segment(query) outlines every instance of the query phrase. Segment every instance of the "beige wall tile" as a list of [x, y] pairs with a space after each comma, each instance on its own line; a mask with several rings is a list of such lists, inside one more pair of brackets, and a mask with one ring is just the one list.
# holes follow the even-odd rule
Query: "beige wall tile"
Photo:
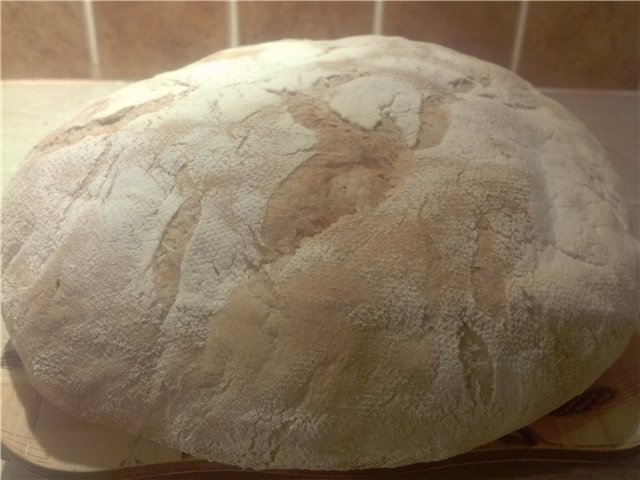
[[331, 39], [356, 35], [368, 34], [372, 33], [373, 15], [373, 2], [365, 1], [360, 2], [346, 1], [341, 2], [333, 1], [310, 1], [306, 2], [294, 1], [290, 2], [278, 1], [271, 2], [241, 1], [238, 5], [240, 40], [241, 44], [251, 44], [288, 38]]
[[532, 2], [530, 6], [519, 74], [538, 86], [625, 89], [635, 89], [638, 85], [639, 63], [638, 55], [640, 11], [640, 2]]
[[216, 51], [227, 47], [227, 2], [101, 2], [94, 2], [96, 27], [103, 78], [128, 79], [136, 79], [145, 78], [161, 72], [181, 67]]
[[74, 78], [91, 76], [91, 67], [86, 38], [82, 6], [81, 2], [1, 2], [2, 51], [2, 78]]
[[510, 62], [519, 2], [421, 2], [387, 1], [384, 5], [383, 33], [387, 35], [397, 35], [416, 40], [437, 43], [471, 55], [503, 65], [508, 66]]

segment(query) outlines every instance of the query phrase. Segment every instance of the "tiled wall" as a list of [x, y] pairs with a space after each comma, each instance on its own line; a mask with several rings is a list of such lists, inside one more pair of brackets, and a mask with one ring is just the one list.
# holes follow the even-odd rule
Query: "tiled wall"
[[358, 34], [380, 33], [439, 43], [511, 68], [537, 86], [622, 89], [638, 88], [640, 2], [489, 2], [325, 1], [236, 1], [201, 1], [141, 2], [88, 0], [83, 2], [32, 2], [2, 1], [2, 78], [82, 78], [137, 79], [182, 66], [222, 48], [285, 38], [334, 38]]

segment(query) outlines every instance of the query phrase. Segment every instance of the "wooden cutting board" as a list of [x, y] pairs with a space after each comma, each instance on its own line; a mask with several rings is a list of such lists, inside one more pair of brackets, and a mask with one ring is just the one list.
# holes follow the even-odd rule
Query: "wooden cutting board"
[[[2, 439], [3, 455], [23, 463], [31, 470], [52, 478], [79, 479], [127, 479], [157, 477], [164, 474], [166, 478], [206, 472], [206, 478], [255, 478], [264, 474], [199, 460], [146, 439], [130, 435], [97, 425], [84, 423], [63, 412], [41, 396], [28, 383], [20, 359], [9, 342], [2, 353], [1, 366], [2, 396]], [[587, 390], [553, 412], [532, 424], [489, 444], [444, 462], [419, 464], [398, 469], [354, 472], [269, 472], [269, 478], [390, 478], [415, 478], [416, 474], [458, 465], [509, 459], [564, 459], [592, 461], [620, 458], [640, 452], [640, 377], [638, 373], [638, 361], [640, 357], [640, 329], [634, 335], [627, 349], [618, 362]]]

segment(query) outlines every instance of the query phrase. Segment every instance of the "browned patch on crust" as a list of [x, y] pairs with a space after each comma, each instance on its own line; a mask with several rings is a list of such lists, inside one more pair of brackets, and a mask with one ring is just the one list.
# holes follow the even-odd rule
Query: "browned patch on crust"
[[[441, 258], [430, 259], [430, 270], [428, 274], [428, 292], [438, 292], [445, 283], [449, 291], [471, 288], [478, 311], [497, 322], [508, 321], [509, 311], [507, 293], [507, 278], [531, 241], [530, 192], [528, 174], [511, 165], [471, 164], [458, 160], [433, 159], [434, 169], [433, 176], [440, 178], [441, 186], [427, 198], [419, 216], [428, 238], [432, 238], [429, 250], [431, 257], [438, 251]], [[475, 247], [468, 269], [446, 270], [446, 265], [459, 256], [456, 244], [467, 245], [475, 241]]]
[[415, 150], [430, 148], [440, 144], [448, 131], [450, 126], [450, 114], [447, 105], [437, 98], [424, 101], [420, 115], [420, 127], [418, 139]]
[[464, 370], [465, 387], [470, 398], [486, 406], [491, 401], [494, 390], [494, 370], [490, 353], [486, 344], [482, 337], [469, 326], [463, 323], [458, 331], [459, 345], [459, 358]]
[[191, 192], [177, 211], [167, 226], [160, 240], [152, 262], [153, 277], [157, 294], [157, 303], [161, 307], [162, 317], [166, 316], [176, 297], [180, 279], [180, 268], [185, 251], [192, 237], [198, 222], [201, 210], [201, 199], [194, 187], [193, 182], [183, 168], [177, 175], [176, 182], [182, 193]]
[[446, 288], [448, 283], [447, 279], [451, 277], [451, 273], [447, 268], [439, 248], [436, 242], [431, 235], [432, 231], [431, 226], [427, 221], [422, 221], [418, 218], [421, 229], [423, 247], [421, 251], [426, 264], [423, 291], [428, 304], [423, 315], [423, 321], [425, 325], [431, 325], [433, 318], [440, 318], [443, 298], [441, 295], [441, 291]]
[[408, 171], [412, 152], [404, 145], [399, 131], [390, 120], [386, 120], [374, 131], [364, 131], [343, 121], [323, 102], [310, 96], [296, 95], [290, 100], [289, 111], [299, 123], [317, 132], [319, 139], [314, 156], [290, 174], [272, 193], [267, 206], [262, 231], [265, 242], [279, 254], [289, 254], [296, 250], [304, 238], [312, 237], [328, 228], [342, 217], [375, 207], [385, 199], [388, 191], [402, 182]]
[[477, 222], [478, 236], [476, 241], [477, 247], [472, 266], [471, 275], [474, 298], [479, 309], [490, 318], [504, 320], [508, 316], [507, 305], [505, 277], [501, 258], [496, 254], [494, 242], [494, 235], [485, 216], [480, 216]]
[[107, 105], [107, 101], [101, 102], [90, 107], [88, 113], [81, 112], [76, 121], [83, 124], [69, 127], [62, 127], [51, 134], [35, 148], [31, 155], [46, 155], [60, 148], [71, 146], [90, 136], [107, 135], [115, 133], [137, 117], [159, 111], [172, 103], [175, 95], [167, 95], [161, 98], [141, 105], [125, 108], [111, 115], [83, 123], [83, 118], [90, 118], [94, 115], [99, 113], [101, 108]]

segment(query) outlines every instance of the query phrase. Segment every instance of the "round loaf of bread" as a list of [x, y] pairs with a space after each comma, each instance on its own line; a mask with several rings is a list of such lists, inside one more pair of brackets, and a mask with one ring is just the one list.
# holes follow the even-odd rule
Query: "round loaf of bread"
[[87, 106], [78, 116], [43, 141], [22, 164], [4, 199], [2, 243], [4, 319], [34, 387], [55, 404], [81, 418], [138, 433], [202, 458], [252, 468], [346, 469], [393, 466], [442, 459], [486, 443], [535, 420], [587, 388], [623, 352], [638, 312], [637, 244], [629, 230], [615, 175], [599, 143], [572, 115], [508, 70], [439, 46], [394, 38], [369, 36], [330, 41], [284, 41], [223, 51], [192, 65], [132, 85]]

